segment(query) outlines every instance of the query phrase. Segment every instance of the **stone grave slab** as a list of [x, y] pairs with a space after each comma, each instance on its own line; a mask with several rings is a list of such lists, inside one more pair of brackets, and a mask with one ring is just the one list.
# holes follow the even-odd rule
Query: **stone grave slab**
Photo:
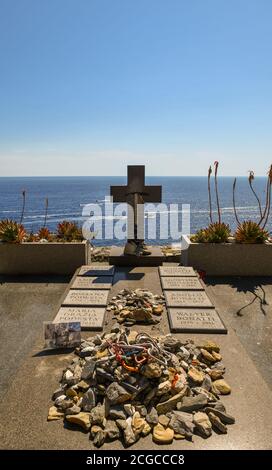
[[162, 289], [166, 290], [204, 290], [203, 286], [197, 277], [188, 277], [190, 276], [183, 277], [175, 276], [173, 277], [167, 276], [161, 278]]
[[85, 329], [96, 330], [102, 330], [104, 322], [105, 314], [105, 308], [91, 307], [61, 307], [58, 312], [53, 322], [53, 323], [64, 322], [70, 322], [79, 321], [81, 324], [81, 328]]
[[192, 277], [196, 276], [197, 278], [197, 274], [196, 272], [192, 267], [184, 266], [160, 266], [159, 269], [160, 276], [172, 276], [170, 277], [178, 276], [185, 277], [187, 276]]
[[168, 315], [170, 326], [171, 332], [192, 333], [192, 332], [199, 333], [203, 333], [226, 334], [227, 330], [219, 315], [215, 309], [187, 308], [168, 308]]
[[70, 290], [67, 295], [63, 302], [63, 305], [76, 306], [106, 306], [109, 292], [108, 290]]
[[180, 291], [182, 290], [177, 291], [166, 290], [164, 293], [167, 307], [189, 307], [210, 308], [214, 308], [210, 300], [207, 295], [204, 291]]
[[77, 276], [71, 286], [71, 289], [75, 289], [79, 290], [84, 289], [104, 289], [108, 290], [111, 289], [112, 283], [112, 276]]
[[101, 265], [103, 266], [95, 265], [82, 265], [78, 273], [78, 276], [113, 276], [114, 274], [114, 266], [110, 265]]

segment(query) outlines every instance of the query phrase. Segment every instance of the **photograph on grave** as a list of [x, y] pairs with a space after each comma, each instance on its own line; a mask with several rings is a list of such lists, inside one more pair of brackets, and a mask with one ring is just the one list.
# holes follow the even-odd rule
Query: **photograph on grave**
[[103, 328], [105, 316], [105, 307], [66, 307], [62, 306], [59, 310], [53, 322], [53, 323], [70, 322], [80, 322], [81, 326], [81, 329], [96, 330], [102, 330]]
[[72, 348], [76, 347], [80, 344], [81, 340], [81, 326], [80, 322], [76, 321], [70, 322], [62, 322], [58, 323], [48, 322], [44, 322], [44, 329], [45, 349], [51, 349]]

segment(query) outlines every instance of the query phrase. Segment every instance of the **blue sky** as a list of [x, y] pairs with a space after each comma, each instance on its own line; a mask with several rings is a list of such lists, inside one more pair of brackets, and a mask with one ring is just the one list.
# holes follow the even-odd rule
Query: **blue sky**
[[246, 175], [249, 169], [254, 169], [257, 175], [264, 175], [272, 159], [272, 0], [0, 0], [0, 176], [59, 175], [125, 175], [127, 164], [145, 164], [148, 175], [206, 175], [208, 165], [218, 159], [222, 175]]

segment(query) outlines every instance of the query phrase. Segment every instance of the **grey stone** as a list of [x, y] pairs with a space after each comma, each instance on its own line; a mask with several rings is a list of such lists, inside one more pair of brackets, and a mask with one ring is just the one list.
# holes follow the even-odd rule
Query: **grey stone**
[[227, 428], [225, 424], [220, 420], [220, 418], [213, 413], [211, 412], [209, 412], [208, 415], [211, 422], [213, 428], [217, 431], [223, 434], [226, 434], [227, 432]]
[[118, 427], [115, 422], [116, 421], [108, 420], [107, 421], [104, 431], [106, 435], [106, 437], [110, 440], [114, 440], [119, 438], [120, 436], [120, 431]]
[[193, 389], [192, 387], [192, 392], [197, 395], [201, 394], [206, 396], [208, 400], [208, 403], [212, 403], [217, 401], [217, 399], [214, 394], [213, 394], [205, 389], [201, 387], [194, 387]]
[[93, 408], [92, 409], [90, 413], [91, 422], [92, 424], [96, 424], [102, 426], [104, 426], [105, 416], [105, 408], [103, 405], [99, 404]]
[[178, 402], [182, 401], [183, 397], [189, 393], [189, 389], [186, 385], [183, 390], [169, 399], [161, 403], [157, 403], [156, 409], [159, 415], [161, 414], [165, 414], [174, 409], [175, 409]]
[[111, 404], [117, 404], [122, 403], [127, 401], [131, 398], [131, 394], [124, 388], [117, 383], [118, 382], [112, 382], [114, 383], [110, 384], [107, 390], [106, 395], [109, 400]]
[[208, 391], [209, 392], [211, 390], [212, 386], [212, 381], [209, 375], [207, 374], [206, 373], [204, 380], [202, 384], [202, 388]]
[[148, 414], [146, 416], [146, 421], [150, 424], [157, 424], [159, 420], [158, 414], [157, 410], [153, 407], [152, 408]]
[[235, 422], [235, 418], [228, 414], [215, 408], [210, 407], [206, 407], [205, 410], [205, 412], [209, 414], [210, 412], [219, 417], [221, 421], [225, 424], [234, 424]]
[[206, 438], [211, 436], [212, 432], [212, 427], [211, 423], [207, 414], [202, 412], [196, 412], [194, 415], [193, 419], [193, 423], [195, 424], [197, 430], [202, 436]]
[[174, 430], [175, 433], [178, 434], [184, 435], [186, 438], [191, 439], [194, 432], [195, 426], [193, 422], [193, 417], [191, 414], [183, 412], [175, 411], [171, 413], [171, 419], [170, 417], [169, 427]]
[[93, 442], [96, 447], [101, 447], [104, 443], [106, 438], [106, 434], [104, 430], [103, 430], [96, 432]]
[[95, 407], [96, 403], [96, 399], [94, 391], [91, 389], [89, 389], [83, 396], [82, 403], [82, 407], [84, 411], [90, 411]]
[[111, 331], [113, 333], [118, 333], [120, 330], [120, 325], [117, 323], [116, 323], [112, 326]]
[[119, 405], [117, 405], [113, 407], [110, 407], [109, 412], [109, 417], [115, 420], [119, 419], [123, 420], [121, 419], [125, 420], [126, 418], [127, 417], [125, 412], [123, 406]]
[[135, 408], [135, 410], [139, 412], [141, 415], [141, 416], [145, 417], [147, 414], [147, 410], [145, 406], [143, 405], [136, 405]]
[[177, 407], [179, 411], [190, 412], [192, 412], [201, 409], [207, 405], [208, 401], [207, 397], [203, 394], [201, 394], [194, 396], [184, 397], [181, 402], [182, 403], [178, 403]]
[[163, 343], [165, 349], [171, 352], [177, 352], [181, 345], [181, 341], [177, 338], [173, 336], [166, 336]]
[[55, 390], [55, 391], [52, 396], [52, 401], [54, 401], [61, 396], [65, 396], [65, 392], [66, 386], [62, 386]]
[[86, 380], [92, 377], [93, 377], [93, 375], [96, 365], [95, 361], [91, 360], [87, 362], [86, 362], [84, 366], [83, 367], [81, 375], [81, 379]]
[[81, 409], [81, 408], [76, 405], [71, 406], [73, 407], [68, 408], [65, 410], [65, 414], [70, 415], [74, 415], [80, 413]]
[[132, 419], [130, 416], [126, 421], [127, 424], [123, 432], [124, 441], [126, 446], [130, 446], [131, 445], [137, 441], [137, 437], [132, 428]]

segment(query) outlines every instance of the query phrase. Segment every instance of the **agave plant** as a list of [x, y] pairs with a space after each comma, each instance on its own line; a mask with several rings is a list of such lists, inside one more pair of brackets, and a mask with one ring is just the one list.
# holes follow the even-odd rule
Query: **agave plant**
[[52, 235], [47, 227], [43, 227], [38, 231], [37, 238], [40, 240], [46, 240], [51, 241], [52, 239]]
[[24, 228], [22, 224], [19, 223], [9, 219], [5, 219], [5, 220], [0, 221], [0, 238], [3, 242], [16, 243], [21, 243], [25, 240], [26, 236], [26, 233]]
[[236, 231], [234, 235], [236, 242], [241, 243], [264, 243], [269, 238], [269, 234], [264, 228], [260, 227], [258, 223], [254, 222], [255, 221], [247, 220], [249, 221], [245, 221], [238, 226]]
[[82, 238], [82, 234], [80, 229], [76, 223], [68, 221], [64, 221], [60, 223], [59, 223], [57, 228], [57, 232], [58, 238], [62, 239], [66, 241], [81, 240]]

